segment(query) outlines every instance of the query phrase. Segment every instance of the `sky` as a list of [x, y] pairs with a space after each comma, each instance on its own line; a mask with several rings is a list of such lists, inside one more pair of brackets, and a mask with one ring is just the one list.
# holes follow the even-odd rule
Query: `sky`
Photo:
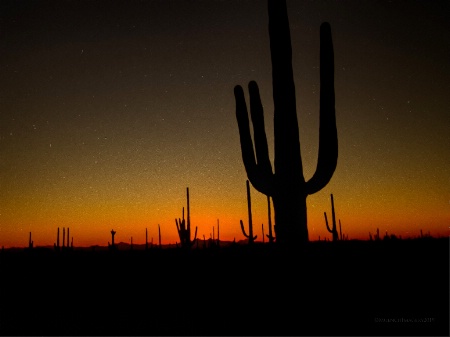
[[[198, 238], [217, 236], [217, 224], [219, 220], [221, 240], [244, 240], [239, 223], [241, 218], [248, 227], [245, 169], [241, 157], [233, 88], [242, 85], [248, 98], [247, 83], [253, 79], [259, 84], [264, 111], [270, 156], [273, 162], [273, 107], [267, 7], [266, 1], [254, 0], [52, 1], [4, 1], [0, 4], [0, 245], [6, 248], [27, 246], [30, 231], [35, 246], [54, 245], [57, 228], [69, 228], [75, 246], [106, 245], [111, 241], [111, 228], [116, 231], [115, 242], [145, 243], [145, 228], [151, 241], [157, 242], [159, 224], [163, 244], [179, 242], [175, 222], [186, 205], [186, 187], [190, 193], [191, 224], [198, 227]], [[330, 22], [334, 44], [336, 112], [339, 153], [337, 168], [329, 184], [323, 189], [307, 198], [309, 240], [332, 239], [325, 226], [324, 211], [331, 218], [330, 193], [334, 196], [336, 218], [341, 220], [343, 233], [351, 239], [367, 239], [377, 231], [404, 237], [417, 237], [421, 230], [434, 236], [447, 236], [450, 224], [450, 3], [446, 1], [322, 1], [287, 0], [291, 34], [301, 150], [305, 180], [313, 175], [317, 163], [319, 110], [319, 26], [324, 21]], [[262, 240], [262, 223], [268, 233], [267, 198], [252, 187], [253, 232]]]

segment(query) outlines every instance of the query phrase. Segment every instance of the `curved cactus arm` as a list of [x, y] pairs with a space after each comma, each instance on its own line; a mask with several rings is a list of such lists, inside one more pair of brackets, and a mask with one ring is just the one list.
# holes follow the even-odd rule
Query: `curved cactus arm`
[[330, 24], [326, 22], [320, 26], [320, 109], [319, 142], [319, 150], [317, 167], [313, 176], [306, 184], [306, 190], [307, 194], [312, 194], [317, 192], [327, 185], [333, 175], [337, 165], [338, 153], [338, 144], [336, 123], [335, 110], [334, 75], [334, 56]]
[[245, 229], [243, 223], [242, 219], [241, 221], [240, 219], [240, 224], [243, 235], [247, 238], [249, 238], [249, 235], [246, 234]]
[[[250, 98], [250, 108], [254, 134], [254, 139], [257, 163], [257, 166], [264, 178], [269, 184], [273, 178], [272, 166], [270, 160], [264, 121], [264, 112], [257, 83], [255, 81], [251, 81], [248, 86]], [[270, 184], [268, 188], [272, 189]], [[271, 196], [271, 193], [267, 194]]]
[[257, 239], [257, 235], [255, 235], [252, 240], [255, 241]]
[[333, 233], [333, 232], [332, 228], [331, 230], [328, 224], [328, 222], [326, 212], [324, 212], [325, 221], [327, 230], [329, 231], [327, 232]]
[[[258, 160], [261, 160], [261, 165], [257, 163], [250, 131], [249, 121], [247, 108], [243, 90], [241, 86], [236, 86], [234, 90], [236, 105], [236, 117], [238, 124], [242, 156], [247, 175], [253, 186], [260, 192], [267, 195], [272, 195], [272, 186], [273, 176], [269, 158], [268, 157], [267, 141], [265, 136], [264, 123], [261, 103], [255, 103], [259, 98], [259, 92], [255, 83], [251, 85], [251, 100], [255, 109], [251, 117], [256, 119], [255, 134], [255, 145], [258, 145], [257, 152]], [[266, 152], [264, 149], [264, 140], [266, 147]], [[261, 109], [258, 109], [260, 105]]]

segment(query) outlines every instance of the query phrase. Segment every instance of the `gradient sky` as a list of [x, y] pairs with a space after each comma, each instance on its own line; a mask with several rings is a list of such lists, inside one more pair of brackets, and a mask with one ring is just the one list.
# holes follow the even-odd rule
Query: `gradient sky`
[[[241, 218], [247, 225], [246, 175], [241, 156], [233, 90], [237, 83], [245, 87], [251, 79], [258, 82], [264, 107], [270, 155], [273, 161], [273, 111], [267, 6], [266, 1], [235, 0], [73, 1], [7, 1], [0, 2], [0, 246], [27, 246], [30, 230], [36, 245], [54, 245], [57, 227], [69, 227], [75, 246], [104, 245], [111, 240], [110, 229], [116, 230], [115, 242], [145, 243], [145, 227], [156, 243], [160, 223], [163, 243], [179, 241], [174, 220], [186, 204], [186, 186], [190, 189], [191, 224], [198, 227], [198, 236], [209, 238], [219, 218], [221, 240], [244, 239], [239, 224]], [[349, 238], [365, 239], [378, 228], [403, 237], [420, 235], [420, 230], [447, 237], [450, 219], [450, 5], [448, 1], [288, 1], [301, 146], [305, 179], [311, 178], [317, 159], [319, 108], [319, 26], [324, 20], [331, 23], [335, 56], [336, 114], [339, 144], [338, 166], [330, 182], [323, 190], [307, 198], [309, 240], [332, 236], [326, 231], [323, 212], [331, 213], [330, 194], [334, 195], [336, 214]], [[267, 198], [252, 188], [254, 232], [261, 240], [261, 223], [267, 224]]]

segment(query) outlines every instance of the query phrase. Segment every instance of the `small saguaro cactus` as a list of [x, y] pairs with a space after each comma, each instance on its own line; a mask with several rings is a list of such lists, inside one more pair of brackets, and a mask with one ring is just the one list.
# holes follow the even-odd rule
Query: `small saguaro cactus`
[[161, 233], [160, 226], [158, 223], [158, 234], [159, 244], [159, 248], [162, 248], [161, 237]]
[[284, 246], [302, 245], [308, 242], [307, 213], [306, 202], [307, 196], [316, 193], [326, 186], [331, 179], [337, 166], [338, 152], [338, 142], [335, 111], [334, 72], [334, 56], [330, 24], [325, 22], [320, 25], [320, 105], [319, 128], [319, 151], [316, 171], [307, 182], [303, 174], [294, 79], [291, 40], [286, 0], [268, 0], [269, 35], [272, 69], [273, 102], [274, 108], [274, 172], [270, 161], [264, 122], [264, 113], [257, 82], [251, 81], [248, 86], [249, 90], [250, 112], [254, 134], [253, 141], [250, 131], [249, 120], [244, 92], [241, 86], [235, 86], [234, 91], [236, 106], [236, 117], [238, 124], [242, 156], [247, 176], [255, 189], [273, 199], [275, 216], [277, 243]]
[[264, 224], [262, 224], [262, 240], [264, 244], [265, 242], [265, 237], [264, 228]]
[[146, 252], [148, 249], [148, 236], [147, 227], [146, 229], [146, 236], [145, 234], [146, 239], [145, 242], [146, 240], [145, 247]]
[[271, 207], [270, 196], [267, 196], [268, 206], [268, 230], [269, 234], [266, 235], [269, 240], [269, 243], [273, 243], [275, 240], [275, 238], [272, 233], [272, 226], [271, 211]]
[[245, 230], [244, 225], [242, 220], [240, 220], [240, 224], [243, 235], [248, 239], [248, 243], [251, 244], [256, 240], [257, 236], [258, 235], [253, 236], [252, 212], [251, 207], [251, 198], [250, 191], [249, 180], [246, 181], [247, 195], [248, 211], [249, 227], [249, 231], [248, 236]]
[[375, 236], [375, 240], [378, 241], [380, 240], [379, 228], [377, 228], [377, 232]]
[[32, 240], [32, 234], [33, 233], [29, 232], [29, 241], [28, 248], [31, 249], [33, 248], [34, 244], [34, 242]]
[[220, 244], [220, 230], [219, 223], [219, 219], [217, 219], [217, 245], [219, 248]]
[[190, 214], [189, 193], [189, 188], [187, 188], [187, 221], [185, 220], [184, 215], [184, 208], [183, 206], [182, 213], [182, 219], [175, 219], [176, 225], [180, 240], [180, 244], [182, 248], [191, 248], [195, 242], [197, 235], [197, 228], [196, 226], [194, 238], [191, 242], [190, 236], [191, 236]]
[[55, 251], [59, 251], [60, 249], [60, 229], [58, 226], [57, 231], [57, 239], [55, 245], [54, 243], [54, 247]]
[[331, 228], [329, 227], [327, 217], [326, 212], [324, 212], [325, 221], [327, 230], [332, 234], [333, 241], [338, 241], [338, 235], [336, 227], [335, 213], [334, 204], [333, 194], [331, 194], [332, 215], [332, 226]]
[[117, 232], [112, 229], [111, 232], [112, 238], [112, 242], [110, 247], [112, 248], [110, 249], [115, 249], [114, 237], [116, 233]]

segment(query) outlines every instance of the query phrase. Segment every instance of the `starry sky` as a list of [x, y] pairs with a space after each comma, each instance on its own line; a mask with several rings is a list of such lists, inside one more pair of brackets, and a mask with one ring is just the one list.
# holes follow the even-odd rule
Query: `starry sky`
[[[75, 246], [107, 245], [112, 227], [117, 232], [115, 242], [145, 243], [145, 228], [156, 244], [160, 224], [163, 244], [179, 242], [175, 222], [186, 205], [186, 187], [190, 193], [191, 224], [198, 227], [198, 236], [209, 238], [219, 219], [221, 240], [244, 240], [239, 223], [240, 218], [247, 224], [246, 175], [241, 156], [233, 90], [235, 85], [246, 87], [249, 81], [256, 80], [259, 84], [264, 111], [270, 155], [273, 161], [273, 112], [267, 5], [266, 1], [246, 0], [58, 1], [5, 1], [0, 6], [0, 246], [27, 246], [30, 230], [36, 245], [54, 245], [57, 227], [69, 227]], [[326, 231], [323, 212], [331, 213], [330, 193], [334, 196], [337, 219], [341, 220], [343, 233], [354, 239], [366, 239], [379, 228], [380, 232], [410, 237], [419, 236], [421, 229], [435, 236], [447, 236], [450, 220], [450, 5], [448, 1], [324, 1], [288, 0], [297, 106], [304, 175], [307, 180], [313, 175], [317, 162], [319, 110], [319, 25], [326, 20], [331, 24], [335, 57], [336, 114], [339, 146], [338, 166], [330, 182], [323, 190], [307, 198], [309, 240], [332, 236]], [[268, 232], [267, 198], [252, 188], [254, 234], [261, 240], [261, 223]]]

